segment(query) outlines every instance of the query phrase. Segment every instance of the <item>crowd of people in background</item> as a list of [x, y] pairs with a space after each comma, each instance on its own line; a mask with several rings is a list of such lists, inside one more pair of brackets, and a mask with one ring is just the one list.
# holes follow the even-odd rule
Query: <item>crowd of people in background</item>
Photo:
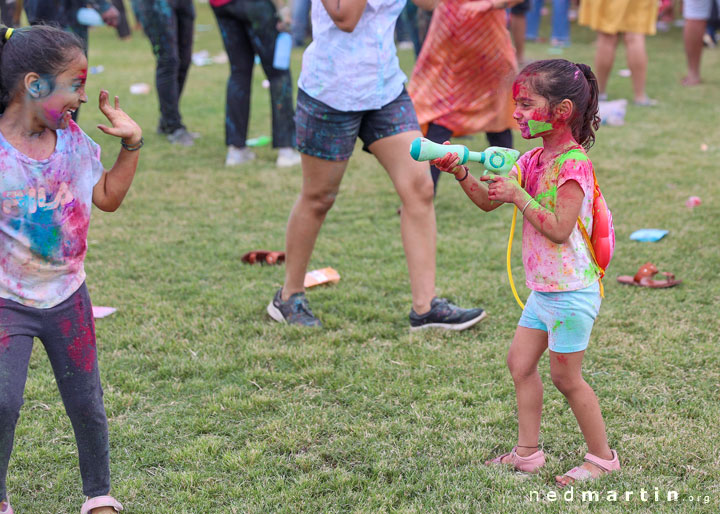
[[[673, 24], [681, 24], [688, 69], [682, 83], [689, 87], [701, 83], [700, 65], [703, 47], [715, 47], [720, 26], [719, 0], [563, 0], [508, 0], [497, 3], [467, 0], [458, 4], [478, 5], [478, 13], [488, 8], [498, 12], [492, 16], [508, 29], [485, 41], [503, 47], [499, 54], [506, 55], [507, 39], [505, 32], [509, 32], [515, 65], [519, 69], [529, 62], [525, 55], [525, 42], [547, 42], [551, 48], [561, 49], [571, 44], [571, 24], [576, 22], [598, 32], [594, 68], [598, 76], [601, 101], [607, 99], [606, 89], [618, 42], [625, 43], [636, 105], [651, 106], [658, 103], [645, 92], [648, 57], [645, 47], [645, 37], [668, 29]], [[252, 161], [256, 157], [247, 144], [252, 71], [258, 57], [270, 85], [273, 147], [278, 149], [277, 167], [298, 166], [301, 157], [296, 150], [292, 79], [290, 69], [274, 67], [273, 59], [279, 32], [290, 32], [294, 47], [304, 47], [311, 36], [311, 0], [210, 0], [230, 62], [225, 123], [227, 153], [225, 164], [231, 167]], [[180, 100], [191, 62], [195, 14], [193, 0], [130, 0], [137, 27], [147, 36], [156, 59], [155, 83], [160, 109], [157, 131], [174, 144], [192, 146], [199, 134], [185, 127], [180, 110]], [[132, 30], [123, 0], [0, 0], [3, 25], [16, 28], [20, 23], [22, 8], [30, 24], [52, 24], [79, 35], [88, 46], [88, 26], [79, 19], [78, 10], [89, 7], [95, 9], [104, 23], [116, 28], [120, 39], [130, 38]], [[407, 1], [396, 22], [395, 33], [398, 48], [413, 48], [422, 68], [425, 61], [419, 56], [433, 17], [433, 9], [425, 9]], [[444, 137], [433, 133], [441, 124], [428, 120], [423, 130], [432, 140]], [[550, 13], [550, 33], [547, 41], [540, 34], [540, 20]], [[455, 2], [441, 1], [440, 13]], [[495, 132], [486, 129], [492, 145]]]

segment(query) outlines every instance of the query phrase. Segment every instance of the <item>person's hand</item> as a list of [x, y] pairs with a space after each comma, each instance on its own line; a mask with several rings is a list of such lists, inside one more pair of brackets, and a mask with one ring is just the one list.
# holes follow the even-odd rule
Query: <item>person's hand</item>
[[480, 181], [486, 182], [488, 186], [488, 198], [492, 201], [510, 203], [515, 203], [516, 199], [523, 191], [516, 179], [488, 173], [480, 177]]
[[101, 90], [99, 96], [99, 108], [109, 121], [112, 126], [111, 127], [101, 124], [97, 126], [103, 132], [110, 135], [121, 138], [128, 145], [133, 146], [138, 145], [142, 137], [142, 129], [132, 118], [119, 107], [119, 98], [115, 95], [114, 107], [110, 105], [108, 92], [105, 90]]
[[103, 22], [109, 26], [113, 27], [117, 27], [119, 23], [120, 19], [120, 14], [117, 8], [111, 6], [106, 10], [101, 15]]
[[277, 22], [276, 27], [279, 32], [289, 32], [291, 28], [292, 22], [292, 15], [289, 6], [284, 6], [278, 10], [278, 15], [279, 21]]
[[465, 14], [476, 13], [482, 13], [487, 12], [494, 9], [494, 3], [490, 0], [475, 0], [466, 3], [462, 5], [460, 11]]
[[[444, 157], [431, 160], [430, 164], [441, 171], [453, 174], [457, 177], [457, 173], [464, 172], [465, 168], [459, 164], [460, 158], [456, 152], [450, 153], [449, 151]], [[448, 141], [446, 141], [442, 144], [447, 145], [452, 144]]]

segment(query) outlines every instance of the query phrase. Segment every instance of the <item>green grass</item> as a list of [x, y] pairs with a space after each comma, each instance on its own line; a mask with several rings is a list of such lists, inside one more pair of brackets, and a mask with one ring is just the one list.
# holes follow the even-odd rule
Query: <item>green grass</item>
[[[275, 169], [273, 150], [265, 146], [254, 164], [226, 170], [223, 120], [227, 64], [192, 68], [181, 105], [186, 124], [204, 135], [192, 149], [171, 146], [155, 133], [158, 115], [155, 95], [131, 96], [127, 89], [134, 82], [155, 83], [150, 43], [139, 33], [122, 44], [109, 29], [91, 33], [90, 66], [103, 64], [105, 72], [88, 78], [89, 95], [95, 99], [101, 86], [120, 96], [122, 106], [144, 126], [146, 143], [135, 183], [118, 213], [94, 212], [86, 266], [93, 303], [118, 307], [118, 313], [97, 323], [99, 356], [110, 427], [113, 491], [131, 513], [350, 512], [648, 512], [717, 512], [720, 504], [718, 309], [720, 305], [719, 190], [720, 51], [706, 51], [702, 63], [706, 84], [690, 90], [678, 85], [685, 68], [680, 28], [648, 39], [650, 95], [661, 100], [657, 108], [629, 108], [625, 127], [602, 127], [590, 155], [615, 218], [617, 250], [606, 281], [606, 296], [585, 361], [585, 377], [598, 394], [612, 445], [619, 451], [624, 469], [587, 487], [605, 496], [609, 491], [636, 492], [629, 502], [536, 502], [532, 493], [553, 491], [553, 476], [580, 463], [585, 450], [577, 425], [562, 395], [551, 385], [546, 358], [540, 364], [546, 386], [541, 441], [550, 460], [541, 474], [523, 480], [507, 471], [483, 467], [484, 460], [514, 445], [517, 426], [513, 385], [504, 360], [520, 311], [512, 298], [505, 272], [505, 250], [512, 209], [486, 214], [474, 207], [448, 176], [441, 180], [436, 205], [438, 225], [438, 292], [465, 306], [483, 305], [490, 318], [468, 332], [409, 334], [407, 317], [411, 301], [396, 212], [399, 201], [379, 164], [357, 146], [338, 198], [318, 241], [310, 267], [334, 266], [343, 277], [338, 285], [313, 289], [308, 297], [327, 328], [312, 333], [272, 323], [264, 308], [283, 279], [283, 267], [242, 266], [239, 256], [255, 248], [283, 249], [286, 219], [301, 184], [300, 169]], [[35, 346], [8, 481], [9, 494], [18, 513], [75, 513], [82, 501], [75, 443], [41, 344]], [[685, 281], [677, 289], [653, 290], [620, 286], [613, 277], [632, 273], [648, 259]], [[262, 70], [255, 69], [251, 136], [269, 135], [269, 92], [261, 88]], [[106, 167], [113, 163], [119, 143], [94, 128], [102, 119], [93, 102], [81, 111], [81, 126], [103, 146]], [[196, 50], [222, 51], [220, 35], [207, 5], [199, 4]], [[592, 33], [574, 26], [573, 45], [562, 54], [571, 60], [593, 63]], [[656, 244], [630, 242], [629, 233], [643, 227], [666, 228], [670, 235]], [[643, 490], [677, 491], [679, 502], [639, 500]], [[613, 72], [610, 96], [630, 98], [630, 83]], [[515, 241], [514, 272], [521, 295], [525, 296], [518, 234]], [[546, 45], [529, 44], [529, 57], [550, 58]], [[690, 212], [683, 204], [689, 195], [700, 196], [704, 204]], [[409, 51], [400, 53], [402, 66], [409, 72], [414, 58]], [[524, 151], [537, 144], [516, 135], [517, 146]], [[484, 134], [466, 142], [477, 149], [486, 146]], [[293, 55], [293, 75], [300, 73], [301, 53]], [[708, 497], [708, 504], [689, 501], [689, 495]], [[626, 68], [621, 48], [615, 68]]]

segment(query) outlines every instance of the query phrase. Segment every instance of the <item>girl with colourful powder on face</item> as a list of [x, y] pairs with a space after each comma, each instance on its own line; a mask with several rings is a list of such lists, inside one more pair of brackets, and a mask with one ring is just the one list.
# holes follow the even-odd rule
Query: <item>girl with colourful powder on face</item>
[[121, 149], [113, 168], [106, 172], [100, 160], [100, 148], [71, 120], [71, 113], [88, 100], [84, 90], [88, 64], [80, 38], [47, 25], [20, 29], [0, 28], [0, 291], [0, 476], [0, 514], [13, 513], [6, 494], [6, 478], [34, 337], [42, 340], [76, 437], [84, 494], [88, 497], [81, 510], [82, 514], [108, 514], [123, 510], [119, 502], [108, 495], [110, 488], [108, 430], [99, 376], [92, 309], [85, 282], [84, 266], [91, 202], [104, 212], [118, 209], [133, 180], [143, 139], [141, 128], [119, 108], [118, 97], [111, 106], [107, 91], [100, 91], [99, 107], [111, 126], [97, 125], [103, 132], [121, 138]]
[[515, 204], [523, 215], [523, 259], [528, 287], [532, 290], [519, 322], [507, 359], [516, 390], [519, 428], [517, 445], [509, 452], [490, 460], [486, 464], [508, 464], [521, 471], [535, 472], [545, 464], [544, 452], [538, 448], [543, 388], [537, 365], [545, 350], [549, 348], [552, 383], [566, 396], [589, 448], [583, 464], [555, 478], [560, 487], [578, 480], [589, 479], [620, 468], [617, 453], [610, 449], [597, 397], [582, 377], [581, 364], [601, 302], [599, 284], [600, 274], [578, 225], [579, 217], [590, 234], [593, 226], [594, 172], [586, 153], [595, 140], [594, 130], [599, 127], [597, 81], [589, 66], [558, 59], [535, 62], [524, 68], [513, 85], [514, 115], [524, 139], [542, 137], [543, 146], [526, 153], [519, 160], [522, 184], [514, 177], [484, 175], [477, 181], [464, 166], [458, 166], [458, 156], [454, 152], [432, 162], [438, 169], [454, 174], [468, 197], [483, 210], [490, 211], [505, 203]]

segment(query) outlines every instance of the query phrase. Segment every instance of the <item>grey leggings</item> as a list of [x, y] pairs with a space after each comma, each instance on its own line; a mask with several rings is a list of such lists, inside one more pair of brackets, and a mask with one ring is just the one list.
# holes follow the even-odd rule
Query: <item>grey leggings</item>
[[110, 487], [108, 431], [97, 360], [94, 324], [90, 300], [85, 283], [72, 296], [57, 306], [47, 309], [35, 309], [0, 297], [0, 501], [6, 498], [6, 477], [13, 444], [15, 427], [19, 416], [34, 337], [42, 341], [51, 364], [65, 408], [75, 432], [84, 494], [90, 497], [108, 494]]

